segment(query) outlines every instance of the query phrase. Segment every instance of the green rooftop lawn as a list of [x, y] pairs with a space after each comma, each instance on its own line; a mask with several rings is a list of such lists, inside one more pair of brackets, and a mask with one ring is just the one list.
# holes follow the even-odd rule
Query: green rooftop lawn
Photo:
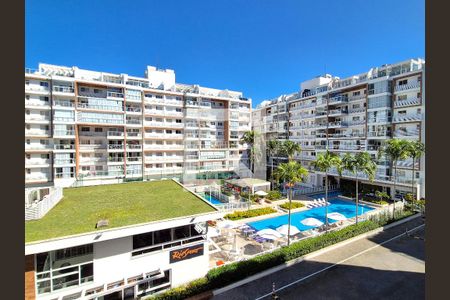
[[[25, 243], [78, 234], [124, 226], [155, 221], [216, 211], [212, 207], [171, 180], [153, 182], [139, 182], [63, 189], [63, 199], [40, 220], [25, 221]], [[110, 222], [108, 226], [96, 229], [95, 225], [101, 219], [106, 219]]]

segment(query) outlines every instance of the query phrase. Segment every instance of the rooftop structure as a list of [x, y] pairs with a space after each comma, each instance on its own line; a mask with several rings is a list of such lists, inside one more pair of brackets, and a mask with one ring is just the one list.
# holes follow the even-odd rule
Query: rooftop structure
[[[177, 182], [170, 180], [151, 182], [138, 182], [119, 184], [103, 185], [75, 188], [65, 188], [63, 199], [49, 213], [39, 220], [27, 221], [25, 225], [25, 239], [26, 243], [86, 233], [102, 231], [108, 229], [164, 220], [206, 213], [215, 212], [214, 208], [202, 199], [184, 188]], [[108, 226], [96, 228], [98, 220], [108, 220]]]

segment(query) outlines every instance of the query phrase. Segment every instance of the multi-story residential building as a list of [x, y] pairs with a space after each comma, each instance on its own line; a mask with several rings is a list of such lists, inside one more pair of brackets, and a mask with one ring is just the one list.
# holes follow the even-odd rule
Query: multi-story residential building
[[200, 178], [224, 178], [235, 174], [249, 176], [246, 158], [246, 145], [240, 145], [239, 140], [251, 127], [251, 99], [244, 98], [241, 92], [206, 88], [196, 85], [179, 84], [175, 82], [175, 71], [168, 69], [163, 70], [148, 66], [143, 78], [122, 74], [114, 74], [46, 64], [40, 64], [38, 70], [25, 70], [25, 186], [53, 185], [68, 186], [76, 182], [82, 184], [116, 182], [137, 178], [177, 177], [186, 182]]
[[[315, 171], [311, 164], [315, 159], [316, 155], [327, 150], [340, 154], [367, 151], [375, 158], [379, 149], [388, 139], [395, 138], [415, 139], [425, 143], [425, 63], [423, 59], [411, 60], [370, 69], [368, 72], [342, 79], [326, 74], [301, 83], [299, 92], [281, 98], [288, 109], [288, 125], [289, 139], [300, 144], [303, 151], [295, 158], [312, 171], [306, 184], [310, 186], [324, 186], [324, 173]], [[423, 156], [413, 167], [411, 158], [397, 162], [397, 189], [393, 192], [393, 163], [385, 159], [377, 159], [377, 170], [374, 182], [369, 182], [367, 176], [361, 173], [357, 175], [364, 183], [381, 186], [390, 191], [393, 196], [410, 192], [413, 176], [421, 197], [425, 195], [425, 160]], [[271, 131], [275, 126], [272, 118], [263, 118], [272, 114], [275, 105], [279, 108], [280, 102], [265, 102], [253, 112], [255, 130], [260, 129], [266, 140], [280, 137], [273, 135]], [[355, 176], [345, 171], [340, 179], [337, 175], [336, 170], [332, 170], [331, 183], [343, 180], [354, 180]], [[263, 116], [258, 124], [256, 116]]]

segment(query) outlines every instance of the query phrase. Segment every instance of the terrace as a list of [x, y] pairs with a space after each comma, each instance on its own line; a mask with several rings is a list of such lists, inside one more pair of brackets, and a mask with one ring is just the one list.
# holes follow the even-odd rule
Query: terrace
[[[87, 233], [132, 225], [212, 212], [216, 210], [200, 198], [173, 181], [156, 181], [154, 182], [140, 182], [72, 188], [66, 188], [63, 192], [63, 199], [40, 220], [25, 221], [25, 242], [27, 243]], [[107, 227], [96, 228], [96, 224], [101, 219], [106, 219], [110, 223]]]

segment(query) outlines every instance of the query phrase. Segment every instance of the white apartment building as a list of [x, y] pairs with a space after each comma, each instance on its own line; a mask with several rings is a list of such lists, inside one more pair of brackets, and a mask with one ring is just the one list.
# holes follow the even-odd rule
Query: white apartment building
[[244, 98], [241, 92], [214, 89], [175, 83], [175, 71], [168, 69], [162, 70], [148, 65], [143, 78], [123, 74], [115, 74], [40, 63], [38, 70], [25, 69], [25, 182], [27, 187], [42, 186], [70, 186], [76, 182], [81, 185], [126, 181], [141, 178], [178, 178], [185, 182], [206, 177], [211, 178], [226, 178], [233, 174], [249, 176], [245, 145], [240, 145], [239, 141], [244, 132], [251, 129], [251, 99]]
[[[127, 212], [121, 203], [129, 203], [124, 207], [133, 209], [140, 205], [128, 191], [139, 186], [140, 192], [155, 188], [162, 182], [138, 182], [115, 184], [116, 198], [97, 190], [103, 190], [104, 186], [95, 186], [72, 188], [79, 195], [76, 202], [70, 188], [64, 190], [65, 196], [61, 201], [63, 205], [52, 209], [41, 219], [26, 222], [25, 265], [25, 300], [64, 300], [75, 299], [98, 300], [119, 300], [138, 299], [188, 282], [206, 275], [209, 269], [209, 258], [208, 221], [223, 217], [224, 213], [220, 212], [206, 201], [177, 183], [166, 180], [168, 191], [159, 190], [155, 192], [172, 195], [178, 199], [146, 197], [145, 207], [131, 219], [127, 219]], [[89, 202], [94, 193], [107, 208], [91, 208], [81, 214], [78, 210], [77, 202]], [[57, 233], [40, 230], [42, 223], [52, 222], [62, 215], [67, 216], [67, 220], [58, 223]], [[109, 214], [106, 227], [96, 227], [100, 219], [99, 215]], [[74, 227], [80, 226], [80, 222], [92, 225], [74, 233]], [[167, 202], [174, 203], [170, 214], [177, 215], [168, 219]], [[141, 222], [142, 218], [154, 214], [151, 221]], [[117, 189], [122, 190], [118, 198]]]
[[[392, 138], [399, 138], [419, 140], [425, 143], [425, 61], [421, 59], [411, 59], [406, 61], [374, 68], [364, 73], [341, 79], [332, 75], [326, 74], [301, 83], [299, 92], [283, 96], [278, 99], [263, 102], [253, 112], [253, 128], [261, 131], [265, 140], [276, 139], [282, 140], [283, 136], [278, 132], [283, 122], [278, 121], [275, 108], [286, 105], [288, 112], [288, 127], [289, 139], [301, 145], [303, 151], [295, 158], [309, 168], [311, 173], [305, 185], [315, 187], [324, 185], [324, 173], [314, 171], [311, 165], [317, 154], [328, 150], [340, 154], [366, 151], [376, 158], [379, 147]], [[376, 179], [370, 183], [367, 177], [362, 174], [357, 175], [365, 183], [389, 189], [392, 195], [411, 193], [412, 176], [422, 198], [425, 194], [425, 158], [423, 157], [413, 166], [411, 158], [397, 163], [397, 185], [395, 194], [393, 190], [393, 167], [391, 162], [385, 159], [377, 161]], [[341, 179], [337, 175], [336, 170], [332, 170], [331, 183], [338, 183]], [[354, 176], [350, 173], [344, 172], [342, 179], [353, 180]], [[267, 163], [263, 160], [261, 168], [267, 168]]]

